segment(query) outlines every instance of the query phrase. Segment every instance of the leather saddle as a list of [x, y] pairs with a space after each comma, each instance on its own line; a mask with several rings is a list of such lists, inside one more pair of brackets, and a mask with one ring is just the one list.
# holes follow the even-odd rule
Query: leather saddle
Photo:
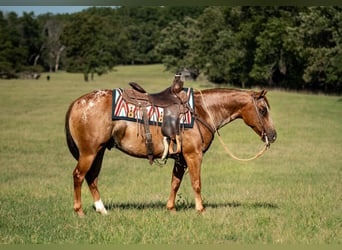
[[139, 84], [134, 82], [130, 82], [129, 84], [133, 89], [124, 89], [122, 95], [125, 100], [136, 105], [150, 105], [159, 107], [166, 108], [173, 105], [180, 105], [185, 102], [187, 97], [183, 95], [182, 90], [178, 93], [173, 93], [170, 86], [161, 92], [155, 93], [150, 94], [143, 89]]
[[[183, 82], [176, 76], [172, 86], [158, 93], [154, 93], [150, 94], [144, 90], [145, 89], [135, 82], [130, 82], [129, 84], [132, 88], [123, 89], [122, 98], [127, 102], [143, 108], [143, 116], [146, 138], [146, 143], [148, 155], [151, 165], [153, 161], [153, 147], [152, 140], [149, 128], [149, 118], [146, 111], [146, 106], [160, 107], [164, 108], [164, 115], [161, 130], [164, 137], [164, 142], [167, 138], [171, 141], [166, 152], [165, 150], [162, 159], [166, 157], [168, 150], [170, 154], [177, 154], [181, 152], [180, 129], [180, 115], [189, 111], [189, 107], [186, 93], [183, 89]], [[176, 143], [176, 148], [174, 151], [174, 140]], [[167, 145], [165, 141], [163, 145]]]

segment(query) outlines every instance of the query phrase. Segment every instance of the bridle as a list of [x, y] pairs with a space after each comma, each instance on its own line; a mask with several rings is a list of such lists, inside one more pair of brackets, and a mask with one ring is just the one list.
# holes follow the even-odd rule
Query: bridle
[[262, 121], [261, 115], [259, 109], [257, 105], [256, 97], [257, 96], [253, 95], [252, 100], [253, 100], [253, 104], [256, 110], [257, 115], [259, 123], [260, 123], [262, 129], [261, 136], [262, 140], [263, 138], [265, 139], [265, 143], [267, 147], [270, 147], [270, 143], [269, 143], [266, 131], [263, 120]]
[[228, 154], [234, 159], [236, 160], [245, 162], [253, 160], [258, 158], [269, 148], [270, 144], [267, 137], [266, 131], [264, 127], [264, 122], [263, 124], [262, 119], [255, 99], [255, 95], [252, 96], [253, 102], [254, 105], [257, 113], [259, 122], [262, 128], [261, 138], [265, 136], [265, 144], [262, 150], [254, 156], [250, 158], [244, 159], [238, 157], [233, 154], [225, 144], [222, 139], [215, 125], [214, 119], [213, 118], [207, 106], [205, 101], [201, 90], [199, 90], [202, 99], [203, 105], [210, 119], [213, 126], [210, 130], [212, 130], [215, 132], [212, 134], [217, 134], [219, 140], [226, 152]]

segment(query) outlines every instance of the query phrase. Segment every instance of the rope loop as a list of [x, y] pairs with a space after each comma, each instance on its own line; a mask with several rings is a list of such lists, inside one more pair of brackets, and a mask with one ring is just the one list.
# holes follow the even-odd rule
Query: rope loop
[[264, 152], [268, 149], [269, 145], [267, 144], [264, 145], [263, 149], [254, 156], [250, 158], [244, 159], [238, 157], [233, 154], [225, 144], [220, 136], [218, 136], [218, 138], [221, 144], [225, 150], [227, 154], [228, 154], [234, 159], [239, 161], [246, 162], [254, 160], [258, 158], [263, 155]]

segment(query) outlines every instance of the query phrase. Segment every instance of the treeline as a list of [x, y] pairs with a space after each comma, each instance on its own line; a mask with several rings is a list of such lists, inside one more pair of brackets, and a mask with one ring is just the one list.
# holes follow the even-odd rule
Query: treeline
[[205, 7], [127, 7], [113, 8], [107, 7], [97, 8], [93, 7], [77, 13], [72, 14], [54, 15], [50, 13], [35, 16], [33, 12], [25, 13], [19, 17], [15, 12], [3, 13], [0, 7], [0, 78], [8, 78], [17, 77], [21, 72], [56, 71], [61, 69], [71, 72], [83, 72], [86, 80], [95, 73], [102, 74], [119, 64], [144, 64], [161, 63], [162, 55], [155, 49], [159, 41], [161, 31], [174, 21], [182, 21], [184, 17], [197, 18], [203, 11]]
[[36, 16], [32, 13], [25, 13], [20, 17], [13, 13], [0, 13], [0, 78], [16, 77], [27, 72], [54, 71], [61, 69], [71, 72], [82, 72], [86, 81], [95, 74], [104, 74], [119, 64], [140, 64], [163, 63], [167, 69], [176, 72], [186, 68], [196, 80], [201, 73], [211, 81], [218, 83], [228, 83], [240, 87], [262, 86], [340, 93], [342, 92], [342, 7], [217, 7], [199, 7], [131, 7], [109, 8], [92, 8], [73, 14], [56, 15], [48, 14]]

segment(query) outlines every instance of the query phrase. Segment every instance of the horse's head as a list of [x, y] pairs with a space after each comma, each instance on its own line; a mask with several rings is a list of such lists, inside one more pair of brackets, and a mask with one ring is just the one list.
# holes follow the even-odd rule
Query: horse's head
[[260, 92], [251, 92], [251, 102], [248, 102], [242, 115], [244, 122], [254, 130], [261, 138], [266, 144], [272, 143], [276, 140], [277, 134], [270, 115], [270, 108], [269, 103], [265, 95], [266, 95], [267, 91], [263, 90]]

